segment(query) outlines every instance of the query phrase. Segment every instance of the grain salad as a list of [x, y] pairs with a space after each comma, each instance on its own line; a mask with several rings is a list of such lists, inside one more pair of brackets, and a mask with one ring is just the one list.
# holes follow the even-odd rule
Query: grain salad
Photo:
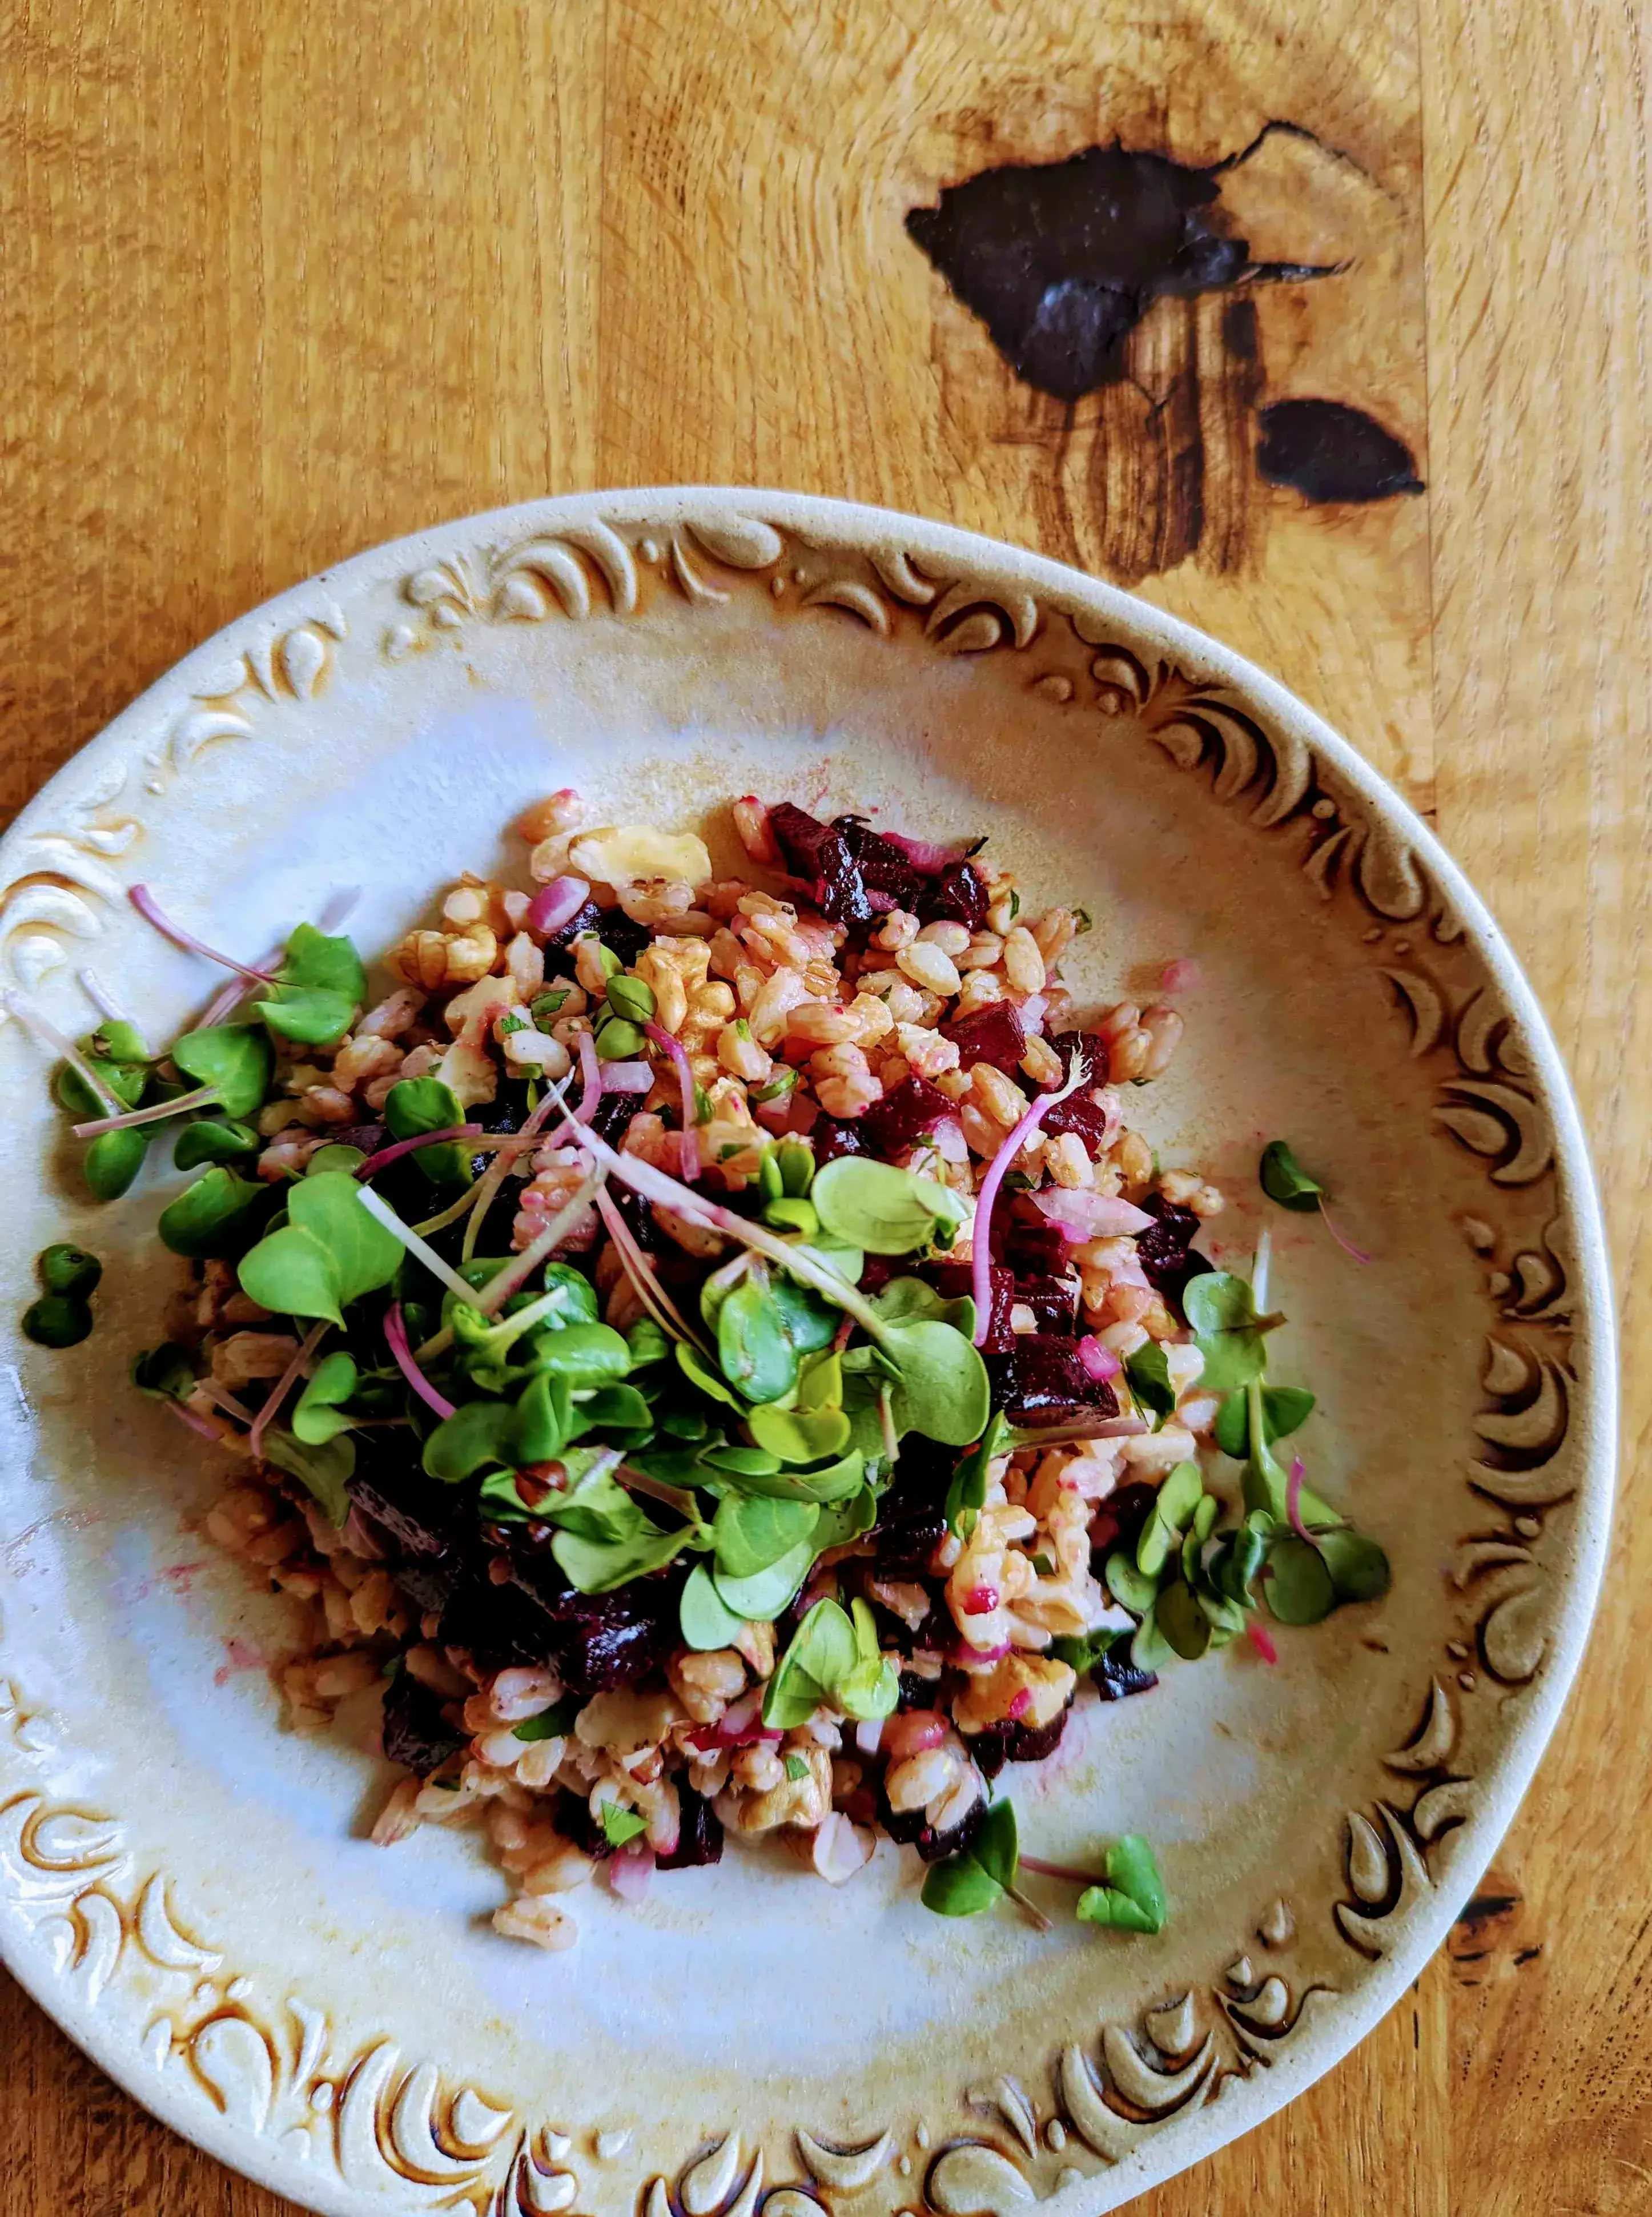
[[[1291, 1448], [1314, 1396], [1268, 1380], [1269, 1255], [1265, 1235], [1248, 1276], [1211, 1265], [1197, 1243], [1224, 1198], [1198, 1167], [1162, 1163], [1150, 1136], [1150, 1088], [1176, 1052], [1191, 963], [1170, 965], [1162, 1000], [1080, 1008], [1062, 974], [1085, 912], [1032, 904], [977, 843], [942, 844], [747, 796], [729, 810], [745, 867], [720, 879], [700, 837], [637, 824], [597, 825], [570, 790], [523, 813], [517, 883], [465, 875], [390, 953], [376, 989], [335, 912], [254, 964], [215, 953], [139, 886], [132, 900], [158, 931], [232, 973], [198, 1023], [157, 1052], [112, 1001], [97, 1030], [71, 1042], [15, 996], [9, 1005], [63, 1055], [53, 1082], [99, 1199], [126, 1192], [161, 1139], [191, 1179], [159, 1211], [158, 1240], [188, 1270], [133, 1382], [235, 1462], [206, 1531], [307, 1615], [308, 1637], [278, 1676], [293, 1726], [318, 1731], [343, 1707], [399, 1770], [372, 1832], [387, 1848], [428, 1825], [479, 1826], [507, 1877], [496, 1931], [558, 1951], [577, 1938], [579, 1889], [597, 1875], [633, 1903], [656, 1874], [720, 1860], [726, 1840], [781, 1843], [817, 1878], [842, 1886], [888, 1841], [915, 1849], [928, 1908], [963, 1917], [1008, 1899], [1043, 1924], [1022, 1874], [1081, 1883], [1079, 1917], [1124, 1930], [1158, 1930], [1168, 1911], [1150, 1847], [1130, 1835], [1079, 1871], [1021, 1856], [1001, 1774], [1054, 1751], [1079, 1702], [1143, 1695], [1166, 1664], [1239, 1645], [1251, 1664], [1275, 1659], [1273, 1634], [1385, 1590], [1383, 1551], [1312, 1491]], [[92, 1330], [97, 1258], [63, 1244], [45, 1251], [29, 1336], [66, 1349]], [[1279, 1141], [1262, 1160], [1263, 1191], [1285, 1208], [1322, 1208], [1320, 1186]]]

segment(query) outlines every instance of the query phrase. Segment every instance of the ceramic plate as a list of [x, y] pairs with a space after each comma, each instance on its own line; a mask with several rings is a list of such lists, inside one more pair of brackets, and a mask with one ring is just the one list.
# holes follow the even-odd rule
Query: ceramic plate
[[[1612, 1350], [1601, 1240], [1577, 1116], [1534, 999], [1481, 905], [1427, 830], [1334, 733], [1254, 668], [1139, 601], [1043, 559], [894, 514], [771, 493], [690, 491], [577, 496], [463, 522], [360, 557], [231, 626], [126, 711], [28, 806], [4, 841], [0, 969], [71, 1032], [86, 1028], [85, 968], [165, 1037], [216, 982], [139, 922], [123, 892], [139, 877], [218, 943], [260, 948], [348, 883], [366, 888], [350, 929], [366, 949], [390, 944], [460, 869], [509, 867], [503, 826], [528, 799], [572, 783], [612, 815], [701, 826], [741, 791], [861, 810], [932, 837], [985, 830], [1035, 899], [1082, 899], [1097, 919], [1068, 970], [1082, 1000], [1142, 990], [1174, 957], [1198, 964], [1183, 1052], [1142, 1115], [1165, 1161], [1201, 1164], [1232, 1196], [1205, 1244], [1219, 1262], [1247, 1257], [1261, 1220], [1259, 1146], [1286, 1135], [1337, 1191], [1347, 1229], [1376, 1259], [1357, 1268], [1310, 1218], [1275, 1211], [1276, 1374], [1312, 1384], [1314, 1479], [1390, 1553], [1391, 1596], [1280, 1640], [1273, 1669], [1246, 1648], [1168, 1670], [1150, 1698], [1102, 1708], [1087, 1693], [1057, 1759], [1015, 1782], [1024, 1845], [1066, 1861], [1129, 1829], [1155, 1843], [1173, 1908], [1159, 1937], [926, 1914], [914, 1856], [889, 1844], [841, 1891], [757, 1850], [657, 1884], [639, 1909], [592, 1889], [575, 1951], [551, 1957], [491, 1935], [503, 1882], [474, 1837], [431, 1830], [387, 1852], [363, 1837], [389, 1774], [345, 1743], [284, 1732], [267, 1671], [294, 1623], [197, 1535], [222, 1467], [125, 1380], [163, 1299], [151, 1238], [165, 1151], [122, 1203], [83, 1204], [34, 1043], [13, 1022], [0, 1038], [8, 1207], [0, 1422], [0, 1944], [6, 1963], [77, 2041], [156, 2114], [241, 2171], [317, 2211], [737, 2217], [1007, 2211], [1033, 2200], [1095, 2217], [1257, 2122], [1337, 2060], [1397, 1998], [1446, 1931], [1528, 1782], [1580, 1656], [1605, 1544], [1611, 1487]], [[108, 1258], [97, 1332], [72, 1355], [35, 1349], [15, 1333], [37, 1248], [69, 1237]]]

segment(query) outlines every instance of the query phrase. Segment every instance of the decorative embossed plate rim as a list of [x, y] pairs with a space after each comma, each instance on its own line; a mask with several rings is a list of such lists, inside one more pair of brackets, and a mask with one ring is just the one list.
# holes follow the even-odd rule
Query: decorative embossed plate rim
[[[924, 2177], [882, 2194], [955, 2217], [1032, 2200], [1094, 2217], [1246, 2131], [1332, 2066], [1390, 2008], [1445, 1935], [1528, 1784], [1580, 1659], [1605, 1557], [1614, 1454], [1615, 1364], [1606, 1260], [1582, 1132], [1558, 1057], [1532, 992], [1483, 905], [1428, 830], [1332, 729], [1246, 661], [1142, 601], [1043, 559], [944, 526], [861, 506], [772, 491], [687, 487], [569, 496], [463, 520], [367, 553], [251, 611], [180, 663], [77, 756], [23, 811], [0, 848], [0, 965], [28, 985], [58, 967], [99, 904], [119, 899], [120, 833], [92, 822], [141, 762], [146, 793], [163, 798], [201, 745], [248, 732], [260, 701], [305, 702], [349, 641], [357, 609], [373, 614], [373, 651], [396, 661], [472, 624], [631, 613], [644, 565], [692, 606], [765, 587], [885, 635], [913, 616], [942, 653], [1025, 652], [1056, 627], [1096, 651], [1082, 706], [1104, 716], [1131, 713], [1181, 769], [1210, 774], [1207, 797], [1300, 835], [1303, 867], [1326, 896], [1359, 899], [1379, 926], [1413, 918], [1470, 966], [1450, 989], [1410, 970], [1386, 971], [1411, 1020], [1414, 1056], [1450, 1054], [1433, 1119], [1457, 1144], [1489, 1161], [1493, 1198], [1553, 1180], [1553, 1218], [1487, 1288], [1526, 1337], [1489, 1335], [1480, 1436], [1495, 1454], [1470, 1468], [1469, 1486], [1512, 1519], [1507, 1533], [1464, 1542], [1454, 1576], [1460, 1591], [1483, 1579], [1493, 1597], [1476, 1635], [1493, 1676], [1526, 1694], [1517, 1717], [1482, 1718], [1475, 1772], [1459, 1782], [1450, 1766], [1471, 1674], [1432, 1679], [1413, 1739], [1383, 1761], [1416, 1795], [1407, 1809], [1396, 1786], [1347, 1821], [1347, 1900], [1333, 1905], [1348, 1948], [1379, 1959], [1327, 2015], [1242, 1961], [1205, 2000], [1240, 2060], [1224, 2067], [1187, 2003], [1148, 2010], [1139, 2036], [1106, 2026], [1100, 2066], [1068, 2048], [1047, 2124], [1010, 2080], [1000, 2079], [998, 2140], [977, 2127], [927, 2161]], [[268, 2137], [214, 2115], [0, 1916], [0, 1959], [96, 2062], [166, 2122], [264, 2185], [340, 2216], [467, 2202], [479, 2212], [544, 2217], [578, 2198], [566, 2135], [502, 2129], [465, 2090], [444, 2094], [427, 2066], [396, 2080], [394, 2050], [363, 2046], [341, 2077], [334, 2172], [324, 2177]], [[755, 2217], [761, 2180], [732, 2134], [675, 2179], [637, 2180], [652, 2217]], [[890, 2158], [889, 2134], [856, 2158], [797, 2131], [798, 2184], [770, 2185], [774, 2217], [861, 2195]], [[155, 1873], [120, 1902], [91, 1880], [83, 1899], [133, 1932], [151, 1964], [193, 1976], [222, 1960], [179, 1931]], [[354, 2171], [342, 2147], [347, 2130], [384, 2139], [411, 2129], [435, 2167]], [[1575, 1505], [1558, 1575], [1543, 1583], [1540, 1508]], [[29, 1751], [29, 1704], [8, 1684], [0, 1646], [0, 1740]], [[1072, 2138], [1113, 2168], [1037, 2183]], [[0, 1810], [20, 1831], [55, 1813], [0, 1780]], [[1055, 702], [1075, 699], [1071, 675], [1027, 678]], [[226, 1972], [210, 2006], [230, 2023], [238, 1982]], [[1129, 2122], [1141, 2091], [1167, 2121]], [[1437, 1879], [1427, 1859], [1444, 1835], [1451, 1850]], [[1534, 1353], [1532, 1332], [1568, 1339]]]

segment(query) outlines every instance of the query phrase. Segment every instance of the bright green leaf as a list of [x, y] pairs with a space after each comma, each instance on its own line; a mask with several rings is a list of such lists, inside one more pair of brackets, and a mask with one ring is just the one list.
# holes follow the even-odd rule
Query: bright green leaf
[[178, 1068], [200, 1084], [213, 1086], [225, 1116], [237, 1121], [252, 1117], [264, 1102], [273, 1067], [273, 1053], [266, 1034], [254, 1026], [225, 1025], [183, 1034], [173, 1046], [170, 1056]]

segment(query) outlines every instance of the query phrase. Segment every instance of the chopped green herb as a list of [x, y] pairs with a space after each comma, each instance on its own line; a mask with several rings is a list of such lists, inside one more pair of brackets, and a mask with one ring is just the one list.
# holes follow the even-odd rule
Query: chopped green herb
[[637, 1812], [622, 1808], [612, 1801], [605, 1801], [601, 1806], [600, 1814], [603, 1833], [609, 1846], [617, 1850], [647, 1831], [647, 1820]]
[[1263, 1150], [1259, 1168], [1260, 1183], [1265, 1194], [1280, 1206], [1299, 1213], [1312, 1213], [1320, 1207], [1324, 1192], [1322, 1186], [1301, 1168], [1287, 1142], [1274, 1139]]
[[809, 1764], [802, 1756], [793, 1753], [785, 1757], [785, 1768], [787, 1779], [794, 1782], [806, 1779], [811, 1775]]

